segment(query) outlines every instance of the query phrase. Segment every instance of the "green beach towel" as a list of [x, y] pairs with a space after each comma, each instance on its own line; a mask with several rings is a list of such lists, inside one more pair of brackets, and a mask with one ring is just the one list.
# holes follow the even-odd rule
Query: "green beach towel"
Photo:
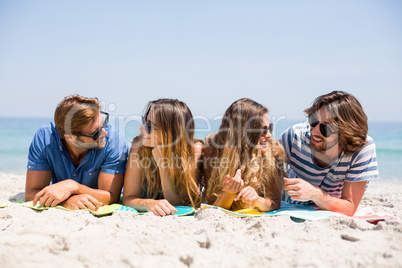
[[[81, 209], [85, 211], [88, 211], [94, 215], [98, 216], [102, 216], [111, 214], [118, 211], [126, 211], [142, 215], [149, 212], [138, 212], [136, 209], [119, 204], [110, 204], [112, 205], [107, 205], [99, 207], [98, 211], [94, 211], [87, 209]], [[33, 201], [26, 202], [22, 199], [14, 202], [9, 201], [0, 203], [0, 208], [2, 208], [15, 204], [30, 208], [36, 210], [44, 210], [56, 208], [57, 209], [62, 209], [68, 211], [74, 211], [65, 208], [59, 205], [54, 207], [44, 207], [37, 203], [35, 207], [33, 204]], [[185, 206], [174, 206], [179, 211], [173, 215], [182, 216], [192, 215], [195, 213], [195, 209], [191, 207]]]

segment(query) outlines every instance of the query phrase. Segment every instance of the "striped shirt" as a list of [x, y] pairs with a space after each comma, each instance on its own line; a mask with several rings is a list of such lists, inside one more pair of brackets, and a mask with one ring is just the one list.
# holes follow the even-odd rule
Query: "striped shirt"
[[[310, 124], [302, 123], [291, 127], [284, 132], [279, 139], [285, 150], [290, 165], [289, 174], [289, 178], [299, 178], [303, 179], [311, 184], [320, 188], [332, 196], [340, 198], [345, 181], [351, 182], [366, 181], [379, 179], [375, 146], [373, 139], [367, 135], [367, 143], [364, 147], [350, 155], [345, 155], [343, 151], [331, 164], [323, 168], [317, 166], [313, 158], [312, 151], [309, 146], [310, 142]], [[285, 191], [284, 200], [291, 203], [304, 204], [312, 204], [312, 201], [306, 202], [292, 201]]]

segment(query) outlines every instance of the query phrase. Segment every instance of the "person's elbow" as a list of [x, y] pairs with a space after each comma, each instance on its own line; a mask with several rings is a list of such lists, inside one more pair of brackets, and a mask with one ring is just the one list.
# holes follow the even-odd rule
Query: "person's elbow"
[[25, 200], [26, 202], [31, 201], [34, 199], [35, 196], [36, 195], [30, 192], [26, 191], [25, 194]]
[[40, 191], [36, 189], [26, 189], [25, 192], [25, 201], [28, 202], [33, 200], [38, 192]]

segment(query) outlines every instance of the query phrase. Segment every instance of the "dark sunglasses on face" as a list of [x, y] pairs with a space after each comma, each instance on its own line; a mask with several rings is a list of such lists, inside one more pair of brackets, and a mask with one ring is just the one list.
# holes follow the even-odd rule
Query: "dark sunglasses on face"
[[101, 127], [100, 127], [91, 135], [80, 134], [76, 134], [76, 136], [82, 136], [92, 138], [93, 140], [97, 140], [99, 137], [102, 131], [102, 130], [107, 124], [109, 120], [109, 114], [101, 111], [100, 113], [106, 115], [106, 117], [103, 122]]
[[309, 115], [308, 117], [309, 123], [312, 128], [317, 127], [315, 126], [319, 125], [319, 129], [322, 135], [327, 138], [337, 132], [332, 131], [327, 124], [321, 123], [319, 122], [318, 118], [314, 115]]
[[266, 136], [268, 133], [268, 131], [271, 135], [272, 134], [274, 126], [274, 124], [272, 123], [270, 123], [269, 126], [264, 126], [262, 129], [262, 136]]
[[145, 128], [147, 134], [150, 134], [152, 129], [152, 126], [151, 125], [152, 123], [154, 125], [155, 128], [156, 126], [155, 124], [151, 122], [151, 123], [151, 124], [146, 120], [146, 117], [144, 116], [142, 116], [142, 122]]

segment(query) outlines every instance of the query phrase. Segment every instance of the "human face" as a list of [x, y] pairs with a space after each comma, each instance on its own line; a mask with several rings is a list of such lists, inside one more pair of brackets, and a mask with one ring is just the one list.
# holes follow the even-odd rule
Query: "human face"
[[161, 131], [155, 123], [155, 115], [151, 110], [148, 114], [144, 123], [140, 128], [140, 130], [142, 133], [142, 145], [146, 147], [152, 147], [150, 148], [156, 147], [156, 146], [161, 144], [162, 139], [161, 135]]
[[[310, 143], [310, 148], [314, 151], [320, 152], [320, 153], [324, 154], [333, 147], [338, 144], [338, 134], [337, 129], [333, 122], [333, 118], [328, 118], [324, 107], [322, 107], [314, 116], [317, 118], [318, 122], [314, 122], [311, 126], [310, 131], [311, 136]], [[324, 133], [326, 136], [323, 135], [324, 126], [328, 129]]]
[[271, 133], [273, 129], [273, 124], [270, 124], [269, 122], [268, 113], [265, 113], [263, 117], [262, 125], [264, 129], [264, 130], [261, 135], [258, 146], [261, 152], [262, 153], [266, 153], [268, 150], [268, 146], [269, 140], [271, 137]]
[[[77, 138], [75, 144], [78, 147], [86, 149], [101, 149], [106, 145], [106, 141], [105, 137], [109, 134], [105, 129], [108, 122], [108, 114], [100, 112], [92, 124], [89, 125], [82, 130], [82, 134], [76, 134]], [[104, 118], [102, 114], [106, 114]]]

